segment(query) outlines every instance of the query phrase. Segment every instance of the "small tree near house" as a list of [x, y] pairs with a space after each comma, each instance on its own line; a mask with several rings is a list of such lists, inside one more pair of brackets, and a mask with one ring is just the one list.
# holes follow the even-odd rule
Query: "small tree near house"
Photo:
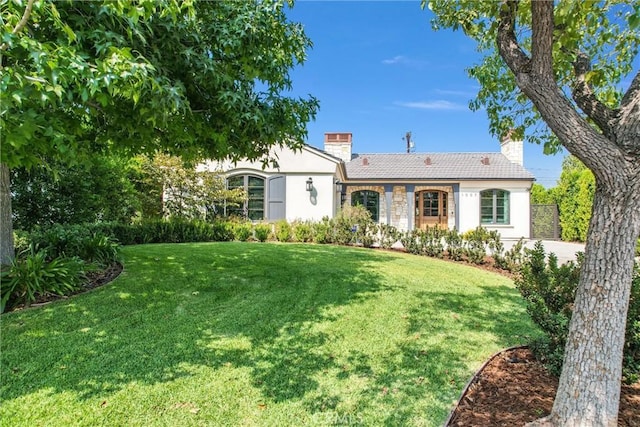
[[221, 171], [200, 171], [192, 165], [186, 165], [179, 157], [162, 154], [157, 154], [152, 158], [145, 156], [137, 156], [136, 161], [140, 176], [137, 183], [141, 193], [145, 194], [147, 199], [145, 204], [159, 207], [158, 213], [165, 217], [178, 217], [190, 219], [211, 219], [217, 215], [221, 214], [226, 204], [236, 206], [246, 200], [246, 195], [243, 189], [227, 189], [225, 177]]

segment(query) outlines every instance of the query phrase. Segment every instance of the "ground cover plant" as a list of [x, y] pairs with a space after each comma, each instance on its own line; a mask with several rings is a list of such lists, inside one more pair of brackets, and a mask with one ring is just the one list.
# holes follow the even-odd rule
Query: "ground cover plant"
[[491, 353], [508, 346], [528, 342], [539, 333], [527, 316], [521, 298], [508, 278], [469, 267], [408, 254], [339, 246], [232, 242], [134, 246], [122, 248], [126, 271], [108, 286], [39, 308], [2, 315], [0, 418], [14, 425], [103, 425], [327, 425], [345, 423], [368, 425], [438, 425], [443, 422], [469, 377]]
[[57, 225], [45, 230], [37, 228], [30, 233], [20, 235], [16, 240], [17, 253], [9, 265], [0, 266], [0, 313], [20, 305], [28, 306], [40, 299], [55, 296], [63, 297], [80, 291], [88, 279], [88, 275], [111, 267], [119, 260], [119, 245], [111, 238], [103, 234], [91, 232], [87, 227], [78, 225], [65, 226]]

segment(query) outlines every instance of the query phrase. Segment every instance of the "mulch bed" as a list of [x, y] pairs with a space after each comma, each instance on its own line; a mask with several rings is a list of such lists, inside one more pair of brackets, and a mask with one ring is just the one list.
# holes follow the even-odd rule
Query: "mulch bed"
[[[535, 358], [529, 349], [523, 347], [504, 351], [497, 354], [474, 376], [450, 417], [447, 426], [455, 427], [472, 426], [520, 426], [550, 414], [558, 383], [558, 379], [549, 373]], [[618, 422], [618, 426], [640, 426], [640, 382], [636, 384], [622, 387]]]

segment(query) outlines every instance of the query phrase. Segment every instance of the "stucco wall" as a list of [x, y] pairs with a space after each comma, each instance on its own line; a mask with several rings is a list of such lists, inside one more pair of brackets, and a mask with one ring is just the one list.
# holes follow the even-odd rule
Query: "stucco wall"
[[274, 149], [271, 155], [277, 157], [278, 168], [273, 168], [270, 165], [263, 170], [261, 161], [254, 161], [242, 160], [235, 163], [228, 161], [208, 161], [199, 166], [210, 170], [220, 169], [225, 171], [244, 168], [261, 170], [267, 173], [283, 173], [281, 174], [296, 173], [306, 174], [313, 173], [326, 173], [335, 174], [339, 160], [330, 158], [326, 155], [323, 157], [310, 149], [304, 148], [300, 151], [296, 152], [287, 148], [282, 149]]
[[[285, 175], [285, 216], [288, 221], [301, 220], [319, 221], [325, 216], [331, 217], [335, 216], [339, 202], [339, 195], [336, 195], [336, 187], [335, 183], [338, 178], [338, 160], [304, 147], [301, 151], [295, 152], [287, 148], [281, 149], [275, 148], [271, 155], [277, 157], [278, 167], [267, 166], [265, 169], [260, 161], [250, 161], [244, 160], [234, 163], [227, 161], [209, 161], [198, 165], [198, 170], [223, 170], [228, 176], [235, 175], [256, 175], [266, 179], [275, 175]], [[313, 181], [313, 192], [306, 191], [306, 182], [310, 177]], [[269, 200], [268, 190], [265, 189], [265, 200]], [[268, 210], [265, 205], [265, 216]]]
[[[291, 174], [286, 176], [286, 217], [288, 221], [301, 220], [305, 220], [320, 221], [324, 215], [332, 218], [335, 214], [336, 188], [334, 175], [305, 174], [307, 175], [298, 174], [294, 175]], [[306, 181], [310, 176], [313, 181], [313, 192], [306, 191]]]
[[[435, 190], [447, 192], [448, 196], [447, 204], [448, 208], [448, 228], [452, 229], [456, 227], [456, 216], [460, 217], [458, 229], [463, 232], [474, 229], [480, 225], [480, 192], [489, 189], [503, 189], [510, 192], [510, 207], [509, 224], [501, 225], [483, 225], [489, 230], [497, 230], [503, 238], [513, 239], [511, 238], [529, 237], [530, 229], [530, 207], [529, 194], [530, 182], [522, 182], [506, 181], [502, 182], [484, 181], [473, 181], [460, 184], [459, 200], [456, 205], [453, 185], [415, 185], [414, 190], [414, 195], [420, 191]], [[391, 198], [390, 224], [401, 230], [415, 228], [415, 212], [412, 213], [409, 226], [407, 191], [405, 185], [394, 185], [392, 189]], [[380, 206], [379, 223], [387, 223], [387, 204], [384, 186], [370, 185], [368, 186], [349, 186], [347, 190], [347, 198], [346, 203], [350, 205], [351, 193], [355, 191], [366, 190], [375, 191], [380, 194]]]
[[482, 225], [489, 230], [497, 230], [503, 238], [512, 238], [529, 237], [530, 233], [530, 201], [529, 194], [530, 182], [514, 182], [510, 181], [502, 182], [479, 181], [477, 182], [463, 182], [460, 186], [459, 206], [460, 226], [460, 231], [464, 232], [476, 228], [480, 223], [480, 192], [490, 189], [502, 189], [510, 192], [510, 209], [509, 224], [501, 225]]

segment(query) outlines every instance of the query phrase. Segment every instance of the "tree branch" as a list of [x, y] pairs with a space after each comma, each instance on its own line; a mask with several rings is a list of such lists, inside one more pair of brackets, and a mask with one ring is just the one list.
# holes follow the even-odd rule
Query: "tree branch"
[[496, 42], [500, 54], [508, 66], [515, 75], [529, 70], [530, 66], [530, 59], [520, 47], [515, 34], [515, 22], [518, 5], [518, 0], [506, 0], [501, 4], [498, 25], [498, 29]]
[[532, 69], [535, 74], [542, 76], [549, 76], [553, 77], [553, 56], [552, 58], [553, 46], [554, 14], [554, 6], [553, 1], [547, 0], [540, 0], [531, 2], [532, 22]]
[[612, 133], [612, 123], [616, 116], [616, 112], [598, 100], [586, 79], [586, 75], [591, 69], [590, 58], [583, 52], [578, 52], [574, 64], [574, 71], [576, 78], [572, 92], [572, 97], [578, 106], [600, 129], [607, 138], [611, 139]]
[[[553, 70], [552, 58], [553, 38], [549, 39], [549, 34], [553, 37], [553, 10], [549, 11], [548, 7], [554, 7], [552, 2], [531, 1], [532, 15], [538, 15], [532, 22], [532, 44], [536, 50], [536, 58], [530, 59], [520, 46], [515, 33], [516, 17], [519, 0], [506, 0], [501, 4], [498, 22], [498, 31], [496, 39], [500, 56], [513, 73], [518, 86], [533, 103], [545, 122], [567, 150], [577, 157], [595, 173], [598, 178], [610, 188], [625, 184], [619, 180], [619, 174], [609, 174], [612, 159], [616, 158], [620, 165], [625, 164], [622, 150], [610, 139], [594, 129], [567, 98], [558, 86]], [[594, 144], [599, 147], [597, 151], [593, 149]], [[534, 28], [540, 25], [547, 28]], [[534, 40], [540, 37], [544, 40]], [[549, 49], [548, 53], [542, 50]]]
[[635, 76], [631, 84], [623, 97], [620, 108], [618, 111], [618, 117], [617, 124], [618, 132], [616, 140], [616, 144], [622, 148], [625, 152], [636, 156], [640, 155], [640, 70]]
[[620, 110], [625, 110], [632, 104], [640, 102], [640, 70], [635, 76], [631, 84], [623, 96], [621, 101]]
[[[21, 19], [11, 33], [14, 35], [21, 31], [26, 25], [30, 16], [33, 6], [35, 0], [28, 0], [25, 10]], [[0, 45], [0, 52], [5, 51], [8, 47], [8, 43], [5, 42]]]

